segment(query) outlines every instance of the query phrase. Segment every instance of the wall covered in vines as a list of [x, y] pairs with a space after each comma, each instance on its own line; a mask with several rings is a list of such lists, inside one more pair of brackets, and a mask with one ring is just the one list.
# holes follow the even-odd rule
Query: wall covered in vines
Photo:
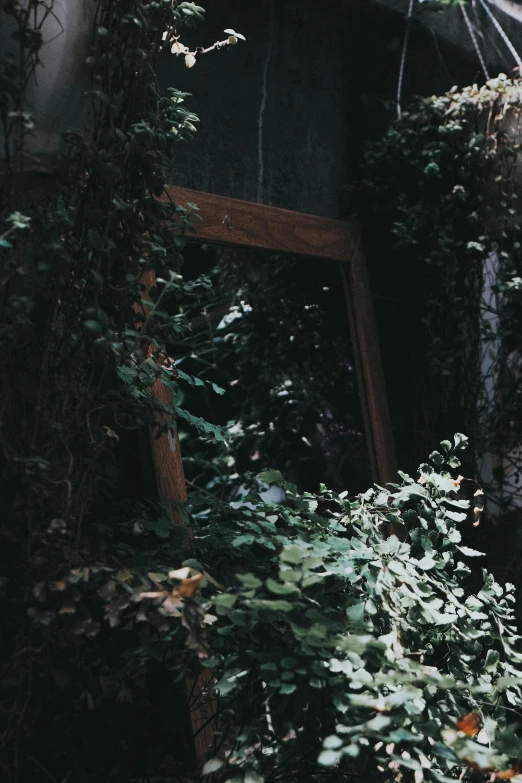
[[415, 352], [418, 371], [404, 390], [404, 398], [415, 401], [416, 418], [407, 421], [407, 434], [423, 448], [450, 422], [460, 421], [471, 436], [473, 469], [489, 489], [489, 516], [517, 520], [520, 506], [520, 275], [521, 271], [520, 210], [520, 82], [501, 75], [481, 88], [475, 86], [417, 102], [365, 156], [361, 194], [369, 221], [374, 221], [377, 210], [383, 233], [378, 241], [368, 240], [376, 259], [386, 251], [388, 266], [396, 264], [398, 285], [411, 300], [410, 314], [416, 332], [409, 349]]
[[[348, 422], [349, 432], [334, 432], [340, 379], [345, 397], [354, 394], [346, 342], [335, 338], [316, 308], [318, 294], [289, 285], [297, 311], [291, 336], [303, 345], [303, 366], [292, 366], [287, 352], [285, 373], [274, 363], [269, 339], [257, 356], [252, 341], [258, 318], [274, 344], [282, 338], [274, 287], [282, 277], [242, 298], [235, 259], [220, 259], [239, 301], [224, 301], [214, 343], [207, 333], [213, 322], [200, 309], [209, 302], [210, 275], [181, 275], [186, 225], [197, 219], [197, 208], [160, 200], [176, 149], [194, 133], [198, 118], [185, 107], [186, 94], [172, 87], [164, 96], [157, 86], [156, 65], [161, 46], [189, 68], [242, 40], [232, 29], [206, 49], [185, 46], [186, 27], [204, 18], [199, 5], [173, 0], [98, 0], [86, 63], [84, 127], [63, 132], [59, 157], [45, 162], [30, 152], [29, 137], [40, 121], [27, 102], [31, 83], [45, 57], [46, 23], [60, 18], [53, 2], [6, 0], [0, 9], [10, 41], [0, 58], [0, 110], [3, 133], [0, 255], [2, 372], [0, 377], [1, 541], [0, 776], [11, 783], [47, 780], [74, 783], [208, 780], [253, 783], [351, 778], [442, 783], [459, 779], [517, 779], [522, 748], [515, 724], [522, 701], [520, 641], [513, 618], [514, 585], [500, 586], [487, 571], [475, 568], [473, 506], [482, 503], [483, 490], [473, 479], [455, 475], [468, 439], [459, 433], [431, 453], [414, 477], [401, 472], [398, 483], [357, 494], [327, 489], [314, 473], [304, 490], [267, 464], [272, 461], [304, 484], [301, 459], [319, 433], [328, 444], [316, 469], [342, 485], [342, 459], [357, 462], [358, 420]], [[191, 471], [203, 463], [203, 487], [194, 473], [189, 503], [172, 506], [158, 498], [147, 452], [147, 431], [175, 440], [179, 427]], [[193, 393], [204, 390], [218, 401], [235, 386], [246, 387], [235, 425], [210, 418]], [[316, 371], [328, 363], [337, 367], [334, 385]], [[280, 503], [262, 495], [264, 486], [278, 487]], [[484, 253], [465, 236], [473, 259]], [[266, 422], [256, 405], [268, 396]], [[37, 176], [38, 194], [24, 187]], [[171, 396], [158, 397], [158, 384]]]
[[[33, 202], [19, 186], [41, 172], [42, 164], [29, 150], [40, 119], [25, 102], [45, 57], [44, 41], [59, 15], [53, 3], [34, 1], [1, 3], [2, 30], [10, 33], [1, 56], [2, 167], [1, 304], [2, 371], [1, 375], [2, 549], [4, 598], [10, 609], [2, 614], [3, 682], [1, 778], [31, 781], [56, 769], [75, 780], [94, 779], [104, 767], [108, 774], [132, 774], [121, 760], [126, 754], [138, 774], [148, 754], [145, 732], [142, 749], [131, 747], [144, 715], [151, 722], [159, 685], [153, 686], [138, 712], [124, 706], [132, 697], [118, 679], [115, 662], [127, 643], [104, 639], [97, 612], [91, 617], [76, 610], [74, 596], [64, 596], [64, 575], [74, 572], [80, 581], [133, 551], [133, 528], [145, 513], [141, 498], [152, 490], [140, 472], [140, 441], [133, 434], [162, 416], [163, 427], [173, 427], [173, 410], [165, 409], [149, 392], [157, 377], [176, 387], [172, 365], [164, 359], [165, 345], [182, 337], [188, 325], [177, 303], [193, 300], [208, 283], [205, 279], [186, 285], [179, 275], [181, 232], [187, 211], [158, 201], [176, 143], [193, 135], [195, 120], [175, 88], [160, 96], [153, 66], [164, 40], [201, 17], [201, 9], [193, 3], [100, 2], [92, 5], [95, 14], [85, 64], [84, 129], [64, 131], [58, 160], [44, 168], [44, 193]], [[161, 281], [148, 300], [142, 279], [151, 268]], [[75, 621], [66, 633], [50, 626], [54, 617], [71, 617]], [[163, 515], [153, 502], [145, 517], [153, 527]], [[103, 699], [108, 706], [103, 719], [94, 712]], [[143, 546], [141, 556], [146, 562], [155, 550]], [[110, 739], [106, 725], [123, 726]]]

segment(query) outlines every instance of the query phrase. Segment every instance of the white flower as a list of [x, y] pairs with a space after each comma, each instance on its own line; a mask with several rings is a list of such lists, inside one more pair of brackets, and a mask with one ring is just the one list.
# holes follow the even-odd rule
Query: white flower
[[185, 54], [188, 50], [188, 48], [182, 44], [176, 39], [172, 45], [171, 49], [171, 53], [177, 55], [181, 54]]
[[[225, 35], [226, 33], [229, 37], [229, 43], [234, 44], [235, 42], [236, 44], [238, 39], [245, 41], [245, 37], [241, 34], [236, 32], [232, 29], [224, 29]], [[235, 39], [233, 40], [230, 39]]]
[[165, 31], [162, 36], [162, 40], [164, 41], [168, 39], [169, 37], [169, 32], [167, 31]]
[[196, 57], [192, 54], [190, 53], [185, 55], [185, 64], [187, 68], [191, 68], [195, 65], [196, 61]]

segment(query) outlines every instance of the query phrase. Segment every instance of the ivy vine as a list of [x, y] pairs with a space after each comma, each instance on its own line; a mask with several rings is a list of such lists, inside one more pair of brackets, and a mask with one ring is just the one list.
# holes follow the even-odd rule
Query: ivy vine
[[[55, 12], [52, 2], [7, 0], [0, 8], [13, 25], [17, 56], [0, 55], [0, 104], [4, 141], [2, 204], [0, 335], [3, 365], [0, 384], [2, 544], [2, 656], [0, 680], [5, 697], [0, 710], [0, 763], [3, 778], [13, 783], [44, 779], [72, 782], [161, 778], [182, 781], [212, 775], [225, 781], [333, 780], [348, 777], [444, 782], [476, 777], [515, 778], [522, 750], [513, 719], [522, 703], [519, 640], [513, 621], [513, 587], [498, 585], [489, 573], [472, 574], [466, 561], [480, 554], [464, 544], [459, 527], [470, 523], [469, 497], [481, 504], [482, 489], [453, 473], [467, 440], [461, 435], [441, 444], [415, 478], [401, 473], [401, 482], [350, 498], [346, 492], [300, 492], [275, 469], [261, 472], [244, 502], [233, 503], [209, 490], [191, 498], [193, 538], [191, 543], [146, 486], [147, 466], [138, 463], [140, 433], [152, 423], [174, 431], [179, 418], [219, 443], [226, 437], [220, 428], [184, 407], [183, 391], [203, 385], [215, 394], [223, 391], [214, 381], [176, 366], [176, 347], [188, 340], [188, 310], [211, 285], [206, 275], [187, 283], [180, 274], [185, 226], [197, 218], [197, 207], [181, 208], [165, 198], [165, 175], [179, 140], [190, 138], [198, 118], [183, 105], [186, 95], [175, 90], [162, 97], [156, 83], [156, 57], [166, 40], [191, 68], [205, 50], [186, 50], [179, 40], [184, 28], [203, 17], [199, 5], [177, 1], [98, 0], [89, 55], [88, 124], [82, 131], [66, 131], [54, 188], [36, 201], [14, 185], [31, 164], [24, 145], [36, 122], [25, 104], [26, 85], [40, 66], [43, 20]], [[207, 669], [215, 681], [218, 726], [204, 766], [195, 764], [185, 686]], [[278, 486], [286, 499], [280, 504], [263, 502], [257, 490], [265, 484]], [[158, 379], [173, 392], [173, 404], [160, 403], [150, 390]], [[217, 49], [235, 45], [241, 36], [229, 28]], [[156, 274], [156, 287], [147, 292], [143, 273]]]

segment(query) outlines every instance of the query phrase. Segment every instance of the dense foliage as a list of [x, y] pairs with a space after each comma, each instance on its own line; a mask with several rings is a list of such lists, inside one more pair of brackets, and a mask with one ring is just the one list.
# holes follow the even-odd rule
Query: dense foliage
[[[42, 19], [53, 12], [52, 2], [11, 0], [0, 7], [14, 25], [15, 53], [2, 52], [1, 111], [5, 138], [2, 207], [6, 228], [0, 240], [2, 295], [0, 316], [3, 362], [1, 382], [2, 646], [1, 766], [3, 779], [20, 783], [41, 779], [75, 782], [158, 777], [181, 781], [211, 774], [228, 781], [337, 780], [347, 776], [444, 781], [478, 775], [515, 776], [522, 749], [512, 722], [521, 703], [519, 640], [513, 622], [511, 586], [501, 588], [488, 573], [473, 576], [464, 561], [479, 554], [462, 543], [458, 525], [468, 524], [469, 495], [481, 499], [481, 489], [452, 474], [466, 440], [460, 434], [430, 455], [417, 480], [402, 474], [402, 484], [372, 489], [354, 498], [327, 490], [301, 493], [277, 471], [265, 471], [252, 481], [253, 493], [235, 502], [208, 486], [190, 498], [192, 537], [157, 500], [138, 457], [141, 431], [148, 426], [174, 431], [180, 418], [200, 434], [223, 444], [224, 430], [184, 407], [183, 394], [200, 387], [220, 393], [213, 380], [175, 367], [176, 346], [186, 346], [190, 306], [210, 286], [207, 276], [185, 283], [180, 273], [183, 226], [196, 215], [163, 199], [165, 175], [177, 142], [194, 132], [196, 117], [184, 108], [184, 95], [173, 89], [167, 99], [157, 92], [154, 60], [165, 39], [191, 68], [205, 51], [187, 48], [177, 40], [184, 27], [203, 15], [194, 3], [99, 0], [89, 56], [91, 121], [85, 131], [65, 133], [62, 164], [51, 193], [33, 202], [13, 187], [29, 164], [23, 144], [34, 123], [23, 100], [28, 79], [39, 66]], [[207, 711], [215, 738], [203, 768], [190, 735], [189, 698], [207, 672], [211, 672]], [[256, 491], [265, 484], [280, 486], [285, 502], [264, 503]], [[150, 391], [158, 379], [172, 391], [172, 404], [161, 403]], [[248, 363], [248, 332], [232, 331]], [[159, 279], [148, 297], [143, 275], [151, 269]], [[266, 449], [265, 432], [254, 427], [255, 447]], [[240, 35], [230, 31], [217, 48], [235, 45]]]
[[384, 240], [383, 248], [374, 247], [376, 254], [385, 252], [387, 262], [396, 263], [405, 279], [417, 278], [415, 293], [423, 323], [421, 345], [430, 365], [419, 366], [417, 396], [424, 401], [423, 421], [418, 422], [419, 429], [437, 430], [453, 418], [463, 423], [471, 438], [475, 464], [487, 486], [492, 510], [511, 512], [520, 506], [519, 460], [521, 396], [521, 277], [522, 269], [519, 172], [520, 168], [520, 81], [500, 76], [485, 84], [418, 101], [365, 155], [361, 191], [367, 214], [378, 214]]
[[[46, 176], [55, 179], [50, 194], [31, 203], [19, 189], [36, 163], [25, 144], [38, 129], [26, 106], [26, 89], [39, 72], [46, 21], [57, 12], [52, 1], [2, 2], [2, 30], [13, 30], [11, 41], [1, 52], [3, 155], [2, 221], [7, 227], [1, 238], [1, 471], [3, 578], [7, 610], [2, 613], [4, 703], [1, 710], [2, 778], [29, 780], [51, 766], [61, 778], [69, 771], [78, 781], [120, 764], [122, 748], [111, 750], [103, 723], [86, 712], [102, 692], [112, 698], [105, 671], [116, 668], [105, 658], [116, 653], [113, 640], [100, 640], [98, 648], [78, 646], [76, 633], [96, 633], [97, 622], [85, 629], [80, 618], [72, 636], [49, 632], [50, 615], [38, 607], [40, 595], [71, 569], [103, 564], [109, 548], [125, 554], [135, 519], [144, 514], [142, 497], [148, 490], [139, 473], [140, 442], [130, 434], [162, 417], [163, 429], [175, 427], [175, 415], [183, 415], [193, 424], [218, 435], [218, 431], [177, 406], [176, 413], [149, 393], [157, 377], [177, 394], [178, 384], [167, 349], [183, 335], [188, 325], [178, 302], [193, 299], [210, 284], [205, 278], [185, 284], [179, 274], [182, 225], [191, 217], [186, 209], [159, 200], [176, 143], [192, 135], [197, 118], [184, 107], [184, 95], [173, 88], [166, 97], [158, 93], [154, 65], [164, 37], [193, 24], [203, 11], [193, 3], [102, 0], [92, 6], [95, 19], [87, 58], [88, 80], [85, 130], [65, 132], [59, 161]], [[147, 296], [144, 273], [154, 268], [159, 285]], [[151, 526], [161, 517], [161, 508], [146, 506]], [[134, 711], [132, 731], [127, 725], [127, 745], [141, 717]], [[66, 602], [59, 610], [62, 615], [74, 610]], [[52, 738], [46, 727], [55, 720]]]
[[195, 521], [194, 555], [180, 568], [169, 570], [167, 545], [153, 573], [143, 574], [138, 553], [126, 559], [127, 568], [84, 575], [76, 571], [64, 581], [63, 591], [85, 611], [85, 594], [94, 588], [108, 603], [106, 611], [112, 625], [127, 625], [136, 617], [159, 632], [131, 656], [122, 677], [135, 675], [136, 658], [154, 654], [181, 676], [191, 664], [175, 639], [184, 636], [188, 647], [217, 678], [219, 728], [214, 749], [203, 770], [228, 780], [291, 780], [376, 775], [387, 781], [411, 769], [417, 780], [453, 781], [455, 772], [497, 772], [500, 777], [515, 777], [521, 746], [509, 717], [521, 704], [518, 639], [513, 617], [513, 585], [499, 586], [486, 570], [477, 581], [464, 561], [481, 554], [462, 544], [458, 527], [468, 518], [469, 501], [461, 496], [470, 493], [480, 505], [481, 489], [461, 492], [467, 480], [452, 477], [446, 467], [457, 467], [466, 439], [458, 434], [453, 444], [445, 440], [415, 480], [404, 474], [401, 485], [372, 489], [355, 499], [323, 489], [318, 495], [300, 494], [276, 470], [260, 474], [259, 481], [279, 484], [285, 491], [285, 504], [265, 503], [253, 492], [242, 505], [216, 504], [206, 522]]
[[187, 254], [187, 275], [192, 265], [205, 261], [214, 285], [203, 304], [187, 314], [192, 327], [185, 346], [177, 345], [178, 369], [189, 371], [228, 390], [221, 398], [208, 393], [203, 385], [193, 391], [188, 404], [205, 418], [222, 424], [228, 448], [221, 455], [211, 443], [189, 438], [184, 442], [185, 469], [190, 480], [229, 499], [264, 468], [276, 468], [303, 490], [317, 491], [321, 479], [334, 489], [356, 491], [369, 484], [369, 475], [345, 301], [337, 265], [319, 266], [311, 259], [248, 252], [242, 249], [221, 249], [201, 254], [193, 262]]

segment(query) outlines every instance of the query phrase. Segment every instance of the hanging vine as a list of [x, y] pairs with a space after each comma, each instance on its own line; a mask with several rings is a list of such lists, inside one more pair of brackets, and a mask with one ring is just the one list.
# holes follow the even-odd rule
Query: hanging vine
[[519, 172], [520, 168], [520, 82], [501, 76], [480, 88], [476, 86], [418, 102], [365, 156], [361, 192], [369, 213], [376, 211], [389, 231], [394, 254], [410, 267], [424, 262], [422, 280], [425, 333], [424, 346], [432, 364], [417, 395], [426, 402], [424, 428], [431, 428], [426, 417], [449, 419], [453, 410], [471, 434], [476, 463], [490, 492], [490, 510], [507, 512], [519, 508], [521, 495], [519, 451], [520, 433], [520, 315], [521, 241]]
[[[346, 492], [301, 493], [276, 470], [263, 471], [254, 485], [279, 485], [285, 503], [264, 503], [255, 490], [237, 505], [208, 491], [191, 497], [193, 544], [154, 497], [138, 459], [140, 431], [151, 424], [173, 431], [180, 416], [199, 432], [222, 443], [224, 431], [183, 407], [183, 389], [203, 385], [220, 393], [213, 381], [177, 369], [174, 350], [188, 335], [187, 308], [210, 284], [205, 276], [186, 283], [180, 274], [183, 229], [198, 213], [172, 204], [164, 196], [165, 173], [179, 141], [193, 134], [197, 117], [184, 107], [185, 93], [160, 94], [156, 82], [156, 58], [166, 41], [190, 68], [205, 49], [185, 49], [185, 28], [203, 16], [194, 3], [99, 0], [89, 53], [88, 121], [83, 131], [66, 131], [52, 189], [37, 200], [14, 186], [33, 164], [25, 146], [35, 122], [24, 100], [27, 86], [41, 64], [44, 21], [55, 12], [52, 2], [8, 0], [0, 10], [13, 26], [14, 54], [1, 53], [0, 108], [4, 138], [2, 203], [0, 337], [2, 344], [0, 415], [2, 572], [0, 754], [2, 778], [13, 783], [44, 779], [72, 782], [158, 778], [181, 781], [211, 775], [227, 781], [338, 780], [342, 776], [441, 783], [473, 777], [514, 778], [522, 749], [510, 718], [521, 707], [519, 638], [513, 623], [513, 586], [500, 587], [487, 572], [471, 576], [465, 561], [480, 554], [464, 544], [457, 525], [470, 526], [469, 500], [480, 503], [482, 490], [474, 483], [452, 475], [467, 440], [460, 434], [431, 454], [416, 479], [401, 473], [401, 483], [348, 498]], [[219, 727], [203, 769], [194, 763], [185, 684], [206, 668], [216, 680]], [[173, 392], [172, 404], [160, 403], [150, 390], [158, 379]], [[242, 37], [231, 29], [212, 51], [234, 45]], [[155, 271], [157, 282], [149, 297], [141, 282], [146, 271]], [[404, 540], [384, 535], [389, 524], [404, 532]]]

